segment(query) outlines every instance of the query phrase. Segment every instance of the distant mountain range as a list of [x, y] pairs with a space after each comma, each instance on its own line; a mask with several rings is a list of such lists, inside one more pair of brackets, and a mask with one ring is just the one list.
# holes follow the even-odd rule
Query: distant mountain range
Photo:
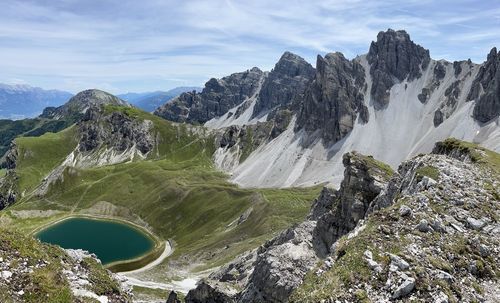
[[60, 106], [70, 99], [73, 95], [68, 92], [57, 90], [44, 90], [44, 89], [27, 85], [14, 85], [0, 84], [0, 119], [19, 119], [38, 116], [45, 107]]
[[[41, 114], [46, 107], [56, 107], [60, 106], [69, 100], [74, 94], [65, 91], [57, 90], [46, 90], [38, 87], [34, 87], [27, 85], [9, 85], [0, 83], [0, 119], [9, 119], [16, 120], [35, 117]], [[140, 93], [129, 93], [117, 95], [118, 97], [146, 111], [153, 111], [160, 106], [170, 100], [185, 92], [190, 92], [194, 90], [201, 91], [200, 87], [177, 87], [167, 91], [159, 91]]]
[[128, 93], [116, 95], [120, 98], [132, 104], [137, 107], [146, 111], [151, 112], [163, 104], [183, 93], [188, 92], [197, 91], [199, 92], [203, 89], [199, 87], [177, 87], [167, 91], [161, 91], [138, 93]]

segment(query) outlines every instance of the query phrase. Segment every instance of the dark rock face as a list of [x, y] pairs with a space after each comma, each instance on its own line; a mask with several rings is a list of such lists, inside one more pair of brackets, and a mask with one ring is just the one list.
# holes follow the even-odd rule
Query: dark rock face
[[16, 200], [18, 194], [17, 185], [18, 178], [15, 172], [16, 165], [16, 161], [18, 156], [18, 150], [15, 144], [11, 143], [10, 149], [8, 151], [5, 156], [4, 162], [3, 162], [1, 167], [7, 169], [6, 174], [2, 177], [0, 177], [0, 210], [8, 206], [13, 204]]
[[437, 109], [434, 114], [433, 122], [435, 127], [439, 126], [444, 120], [444, 116], [441, 110], [439, 109]]
[[345, 167], [344, 177], [339, 190], [331, 198], [331, 210], [319, 218], [313, 233], [313, 243], [317, 252], [323, 257], [330, 253], [332, 244], [339, 238], [353, 230], [356, 226], [359, 220], [364, 218], [370, 204], [386, 185], [390, 177], [387, 171], [378, 168], [375, 161], [371, 158], [352, 152], [344, 155], [343, 159], [343, 163]]
[[0, 177], [0, 210], [1, 210], [15, 203], [18, 193], [17, 186], [18, 178], [14, 170], [9, 170], [4, 177]]
[[[385, 32], [380, 32], [377, 36], [377, 41], [371, 43], [367, 59], [371, 66], [370, 72], [373, 82], [371, 90], [371, 94], [376, 108], [381, 109], [388, 105], [389, 100], [390, 88], [398, 81], [402, 81], [407, 78], [410, 81], [421, 76], [421, 71], [427, 67], [430, 61], [429, 51], [414, 43], [406, 32], [402, 30], [396, 31], [390, 29]], [[441, 69], [436, 72], [441, 76]]]
[[264, 112], [274, 108], [291, 104], [294, 99], [302, 99], [304, 91], [307, 85], [313, 78], [315, 74], [314, 68], [300, 56], [293, 54], [289, 52], [285, 52], [276, 64], [274, 68], [269, 74], [263, 83], [252, 116], [255, 117]]
[[446, 71], [445, 67], [442, 63], [438, 61], [435, 66], [434, 71], [434, 75], [436, 79], [441, 80], [445, 77], [446, 73]]
[[235, 301], [229, 296], [216, 287], [213, 287], [204, 281], [200, 282], [195, 289], [189, 291], [185, 298], [185, 303], [230, 303]]
[[485, 63], [481, 67], [473, 83], [470, 91], [467, 100], [475, 100], [475, 104], [473, 113], [473, 117], [480, 122], [485, 123], [499, 116], [500, 112], [500, 55], [494, 47], [490, 52]]
[[10, 147], [6, 154], [5, 153], [4, 161], [0, 167], [8, 169], [15, 169], [16, 167], [16, 163], [18, 155], [18, 150], [16, 145], [14, 141], [12, 143], [11, 141]]
[[102, 107], [91, 107], [86, 113], [81, 122], [78, 123], [79, 130], [81, 137], [78, 149], [82, 152], [90, 152], [102, 146], [110, 147], [119, 152], [125, 151], [134, 146], [143, 154], [147, 154], [153, 147], [155, 143], [153, 135], [151, 134], [152, 122], [147, 120], [141, 121], [137, 119], [133, 119], [123, 112], [115, 111], [109, 114], [105, 113]]
[[177, 293], [175, 291], [171, 291], [167, 299], [166, 303], [181, 303], [181, 302], [178, 298]]
[[462, 65], [461, 67], [462, 62], [465, 62], [463, 61], [454, 61], [453, 64], [454, 69], [454, 73], [455, 77], [457, 77], [461, 74], [462, 70]]
[[259, 69], [255, 67], [244, 72], [236, 73], [221, 79], [217, 79], [213, 78], [208, 81], [201, 93], [194, 92], [184, 93], [172, 101], [158, 108], [154, 114], [166, 119], [177, 122], [204, 123], [213, 118], [218, 117], [224, 114], [230, 109], [240, 104], [246, 99], [255, 94], [260, 82], [264, 78], [264, 73]]
[[340, 53], [329, 53], [324, 58], [318, 55], [317, 60], [316, 74], [315, 78], [307, 90], [304, 97], [304, 101], [301, 106], [296, 125], [296, 131], [303, 128], [310, 133], [320, 129], [322, 133], [322, 137], [325, 141], [330, 143], [338, 141], [348, 134], [352, 129], [357, 116], [359, 113], [361, 121], [368, 122], [368, 110], [363, 103], [364, 96], [361, 90], [364, 85], [364, 71], [362, 66], [358, 62], [348, 60]]

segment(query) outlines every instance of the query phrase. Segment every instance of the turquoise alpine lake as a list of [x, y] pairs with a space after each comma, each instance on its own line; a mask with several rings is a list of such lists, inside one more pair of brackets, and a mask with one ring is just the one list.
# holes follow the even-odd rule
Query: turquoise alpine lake
[[61, 246], [62, 248], [81, 249], [86, 250], [95, 254], [101, 261], [103, 265], [118, 261], [123, 261], [136, 258], [150, 251], [154, 246], [154, 242], [149, 236], [130, 225], [114, 221], [84, 218], [69, 218], [48, 227], [37, 233], [36, 236], [40, 241]]

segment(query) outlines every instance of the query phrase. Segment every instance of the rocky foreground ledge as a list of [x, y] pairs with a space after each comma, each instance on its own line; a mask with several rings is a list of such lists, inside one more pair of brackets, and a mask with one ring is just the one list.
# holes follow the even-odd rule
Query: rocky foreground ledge
[[41, 303], [46, 302], [92, 302], [109, 303], [132, 302], [131, 290], [115, 278], [113, 274], [102, 267], [99, 260], [93, 255], [81, 250], [64, 250], [58, 247], [41, 243], [37, 240], [10, 230], [0, 229], [0, 303], [31, 302]]
[[[344, 155], [345, 175], [339, 191], [326, 188], [315, 201], [307, 220], [283, 232], [257, 249], [242, 255], [204, 280], [185, 297], [186, 302], [386, 302], [398, 300], [416, 302], [499, 302], [500, 252], [500, 194], [500, 155], [465, 142], [449, 139], [436, 145], [433, 154], [418, 156], [401, 164], [397, 172], [392, 172], [389, 167], [371, 158], [355, 153]], [[179, 302], [172, 293], [170, 302]]]

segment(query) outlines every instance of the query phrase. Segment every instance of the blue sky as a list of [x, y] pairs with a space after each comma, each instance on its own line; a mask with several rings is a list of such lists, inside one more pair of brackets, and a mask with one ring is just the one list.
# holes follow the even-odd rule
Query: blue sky
[[349, 58], [366, 53], [371, 42], [379, 31], [389, 28], [406, 29], [414, 41], [429, 49], [434, 59], [460, 60], [470, 58], [476, 62], [483, 62], [492, 46], [500, 47], [500, 4], [498, 0], [476, 1], [428, 1], [424, 0], [390, 1], [348, 1], [326, 0], [311, 1], [221, 0], [164, 0], [116, 0], [68, 0], [22, 1], [2, 0], [0, 14], [0, 83], [24, 83], [45, 88], [56, 88], [76, 92], [88, 88], [98, 88], [113, 92], [165, 90], [178, 86], [201, 85], [211, 77], [219, 77], [256, 66], [269, 71], [285, 50], [296, 52], [314, 65], [317, 55], [339, 50]]

